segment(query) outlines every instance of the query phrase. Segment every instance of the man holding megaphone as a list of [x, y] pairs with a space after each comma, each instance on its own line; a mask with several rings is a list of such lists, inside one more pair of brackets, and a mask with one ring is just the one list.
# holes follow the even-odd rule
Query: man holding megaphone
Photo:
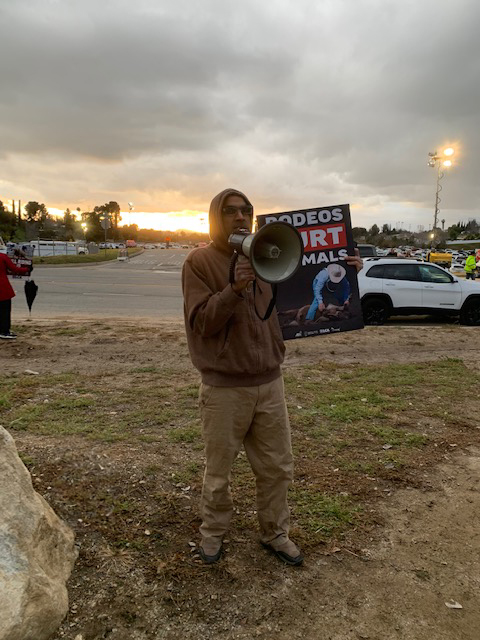
[[[244, 194], [234, 189], [226, 189], [215, 197], [210, 206], [209, 218], [211, 242], [208, 246], [191, 251], [184, 264], [182, 276], [186, 333], [192, 362], [202, 375], [199, 400], [206, 454], [206, 466], [201, 500], [200, 555], [207, 564], [215, 562], [221, 558], [223, 538], [229, 526], [233, 510], [230, 488], [231, 471], [234, 461], [243, 445], [256, 478], [258, 515], [261, 543], [287, 564], [299, 565], [304, 561], [301, 552], [289, 538], [289, 509], [287, 503], [287, 491], [293, 477], [293, 461], [289, 424], [280, 365], [283, 361], [285, 349], [275, 309], [266, 315], [272, 296], [271, 286], [257, 278], [249, 260], [243, 254], [231, 265], [234, 250], [228, 241], [232, 234], [252, 232], [253, 206]], [[251, 285], [256, 280], [255, 292]]]
[[[300, 235], [290, 224], [273, 222], [252, 235], [253, 205], [243, 193], [234, 189], [225, 189], [212, 200], [209, 213], [211, 244], [191, 251], [184, 264], [182, 275], [186, 334], [191, 360], [201, 375], [199, 400], [206, 457], [206, 465], [201, 498], [200, 555], [207, 564], [220, 560], [223, 539], [228, 529], [233, 511], [230, 484], [232, 466], [243, 444], [256, 479], [257, 507], [261, 543], [286, 564], [297, 566], [302, 564], [303, 556], [289, 536], [288, 488], [293, 478], [293, 461], [289, 423], [280, 366], [284, 358], [285, 348], [270, 286], [292, 277], [302, 260], [303, 246]], [[357, 256], [347, 258], [347, 262], [361, 268], [361, 259]]]

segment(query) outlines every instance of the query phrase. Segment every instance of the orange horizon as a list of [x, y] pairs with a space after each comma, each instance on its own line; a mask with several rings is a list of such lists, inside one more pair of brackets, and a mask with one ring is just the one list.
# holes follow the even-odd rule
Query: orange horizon
[[[133, 224], [137, 224], [139, 228], [158, 231], [168, 231], [172, 232], [181, 231], [192, 231], [202, 233], [209, 233], [208, 213], [200, 211], [184, 210], [184, 211], [161, 213], [163, 212], [149, 212], [121, 211], [119, 228]], [[48, 210], [51, 215], [57, 217], [62, 217], [65, 210], [49, 207]], [[75, 210], [70, 211], [78, 219], [81, 214]]]

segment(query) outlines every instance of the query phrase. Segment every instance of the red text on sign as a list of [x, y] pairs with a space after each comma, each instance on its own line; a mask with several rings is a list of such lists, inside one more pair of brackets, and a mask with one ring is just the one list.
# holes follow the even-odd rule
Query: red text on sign
[[298, 231], [300, 231], [304, 245], [304, 251], [306, 252], [345, 247], [347, 244], [345, 224], [336, 224], [336, 225], [312, 227]]

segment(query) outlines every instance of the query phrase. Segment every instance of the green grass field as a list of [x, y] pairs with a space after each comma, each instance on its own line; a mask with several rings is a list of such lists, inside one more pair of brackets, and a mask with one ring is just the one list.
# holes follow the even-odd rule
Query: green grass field
[[[305, 546], [325, 543], [342, 535], [365, 518], [366, 504], [374, 497], [373, 488], [379, 483], [387, 486], [414, 478], [418, 469], [435, 459], [445, 442], [445, 433], [453, 432], [457, 441], [469, 433], [474, 417], [466, 406], [470, 390], [464, 384], [467, 369], [461, 360], [445, 359], [433, 363], [337, 366], [328, 363], [290, 368], [285, 375], [286, 394], [291, 422], [296, 474], [290, 500], [296, 526], [295, 536]], [[163, 453], [155, 472], [160, 477], [200, 488], [203, 470], [203, 447], [197, 403], [197, 380], [195, 372], [176, 376], [172, 369], [159, 366], [133, 366], [128, 374], [116, 375], [110, 370], [92, 374], [67, 373], [33, 376], [17, 375], [0, 377], [0, 422], [14, 434], [24, 432], [43, 438], [83, 438], [99, 444], [124, 443], [125, 447], [159, 447]], [[249, 528], [254, 524], [255, 484], [246, 457], [242, 453], [234, 465], [233, 488], [235, 503], [239, 505], [238, 528]]]
[[[119, 249], [100, 249], [98, 254], [82, 255], [63, 255], [43, 257], [33, 256], [33, 264], [87, 264], [89, 263], [116, 260], [118, 256]], [[129, 257], [132, 257], [142, 251], [134, 247], [133, 249], [127, 249]]]

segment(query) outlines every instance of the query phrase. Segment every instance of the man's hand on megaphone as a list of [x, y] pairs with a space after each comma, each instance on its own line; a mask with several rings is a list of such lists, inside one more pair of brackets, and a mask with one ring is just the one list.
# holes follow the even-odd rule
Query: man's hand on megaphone
[[249, 283], [255, 280], [255, 274], [252, 268], [248, 259], [244, 256], [240, 255], [237, 260], [235, 265], [234, 276], [234, 281], [232, 285], [234, 292], [238, 294], [245, 290]]

